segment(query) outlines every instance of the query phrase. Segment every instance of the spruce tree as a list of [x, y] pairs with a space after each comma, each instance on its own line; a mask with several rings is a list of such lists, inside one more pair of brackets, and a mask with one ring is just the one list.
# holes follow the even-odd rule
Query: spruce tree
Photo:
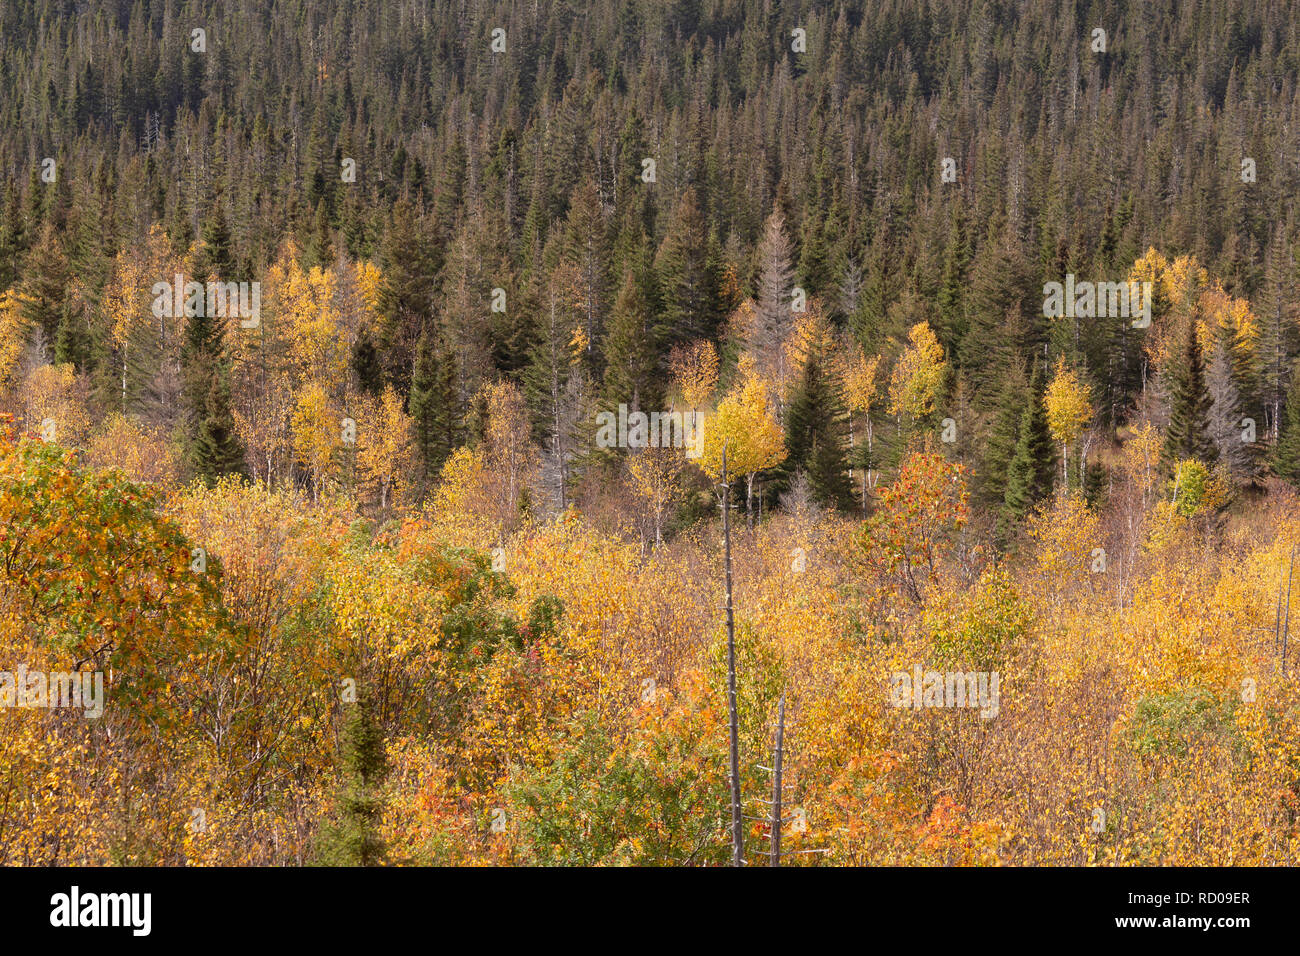
[[11, 178], [7, 184], [3, 209], [0, 213], [0, 291], [6, 290], [13, 285], [19, 273], [19, 265], [25, 246], [25, 232], [20, 201], [15, 180]]
[[718, 259], [694, 190], [687, 188], [677, 203], [668, 230], [654, 263], [662, 296], [655, 332], [666, 348], [701, 338], [713, 338], [723, 317], [721, 313]]
[[1274, 457], [1274, 471], [1295, 487], [1300, 488], [1300, 363], [1292, 367], [1292, 376], [1280, 424], [1280, 434]]
[[[186, 447], [188, 462], [194, 474], [210, 484], [222, 475], [243, 473], [243, 453], [236, 434], [229, 386], [224, 337], [226, 318], [208, 314], [206, 296], [195, 314], [186, 318], [181, 354], [181, 386], [187, 424]], [[190, 271], [196, 282], [204, 283], [210, 279], [220, 282], [238, 281], [232, 238], [219, 200], [205, 222], [201, 242], [191, 256]]]
[[41, 331], [46, 342], [52, 342], [57, 339], [59, 327], [67, 311], [67, 293], [72, 277], [64, 246], [53, 226], [47, 224], [41, 231], [36, 242], [29, 250], [25, 259], [19, 284], [26, 321]]
[[202, 235], [202, 241], [192, 257], [191, 268], [195, 280], [202, 283], [211, 277], [221, 282], [237, 281], [234, 252], [231, 234], [219, 202], [207, 219]]
[[786, 444], [789, 454], [781, 468], [775, 490], [778, 495], [791, 487], [795, 474], [802, 472], [807, 476], [809, 491], [817, 504], [849, 510], [853, 505], [843, 438], [844, 409], [823, 364], [822, 355], [812, 354], [807, 357], [800, 383], [788, 410], [786, 424]]
[[425, 224], [404, 201], [394, 206], [383, 241], [381, 252], [382, 279], [379, 292], [379, 310], [381, 314], [381, 328], [378, 344], [389, 380], [402, 394], [409, 393], [415, 348], [421, 329], [433, 320], [433, 299], [437, 276], [442, 264], [437, 247], [433, 246]]
[[933, 324], [937, 337], [948, 355], [955, 355], [967, 331], [966, 305], [967, 273], [971, 256], [970, 242], [967, 236], [965, 218], [959, 213], [954, 220], [945, 250], [941, 283], [937, 294], [938, 316]]
[[359, 333], [351, 352], [350, 365], [360, 387], [364, 392], [377, 397], [383, 389], [383, 374], [378, 351], [367, 329], [363, 328]]
[[1210, 414], [1212, 398], [1206, 385], [1204, 370], [1194, 322], [1188, 321], [1185, 325], [1181, 347], [1170, 363], [1165, 375], [1171, 412], [1163, 449], [1163, 459], [1171, 466], [1184, 459], [1194, 459], [1209, 465], [1218, 459], [1210, 428]]
[[[1015, 454], [1020, 432], [1021, 420], [1033, 393], [1028, 389], [1018, 367], [1015, 375], [1006, 381], [997, 412], [982, 444], [983, 454], [975, 476], [978, 497], [994, 510], [1000, 509], [1004, 500], [1010, 463]], [[1036, 377], [1033, 388], [1038, 389]]]
[[245, 469], [244, 450], [235, 432], [229, 387], [223, 375], [217, 374], [211, 378], [202, 414], [194, 434], [193, 463], [196, 474], [208, 484], [213, 484], [222, 475], [243, 474]]
[[1007, 469], [1006, 488], [1003, 501], [1004, 522], [1023, 518], [1033, 506], [1050, 495], [1055, 473], [1055, 447], [1051, 436], [1041, 392], [1037, 367], [1031, 379], [1029, 398], [1022, 414], [1015, 450]]
[[387, 862], [387, 848], [379, 831], [385, 805], [383, 786], [388, 774], [388, 769], [382, 729], [374, 718], [368, 699], [363, 696], [352, 708], [343, 729], [340, 752], [342, 780], [336, 796], [332, 821], [323, 828], [317, 839], [314, 863], [327, 866], [378, 866]]
[[658, 408], [662, 394], [661, 379], [656, 373], [659, 364], [659, 353], [643, 279], [628, 268], [614, 306], [605, 347], [607, 365], [604, 386], [604, 402], [607, 408], [616, 408], [621, 402], [632, 408], [645, 409]]
[[435, 479], [457, 443], [456, 393], [453, 362], [435, 336], [426, 329], [417, 343], [415, 362], [411, 377], [411, 389], [408, 401], [408, 410], [413, 420], [416, 448], [421, 463], [426, 488]]

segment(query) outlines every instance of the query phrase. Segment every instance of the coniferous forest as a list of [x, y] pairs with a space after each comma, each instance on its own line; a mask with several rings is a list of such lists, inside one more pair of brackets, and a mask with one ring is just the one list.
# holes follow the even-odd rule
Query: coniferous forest
[[542, 3], [496, 0], [0, 0], [0, 866], [744, 865], [1295, 865], [1300, 862], [1300, 661], [1289, 633], [1300, 531], [1300, 5], [1290, 0], [592, 0]]

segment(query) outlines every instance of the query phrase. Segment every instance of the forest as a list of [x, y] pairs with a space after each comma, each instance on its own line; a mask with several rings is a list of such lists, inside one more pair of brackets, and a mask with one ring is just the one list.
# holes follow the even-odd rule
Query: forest
[[1292, 0], [458, 0], [0, 0], [0, 866], [428, 866], [1295, 865], [1300, 862], [1300, 701], [1289, 638], [1300, 530], [1300, 4]]

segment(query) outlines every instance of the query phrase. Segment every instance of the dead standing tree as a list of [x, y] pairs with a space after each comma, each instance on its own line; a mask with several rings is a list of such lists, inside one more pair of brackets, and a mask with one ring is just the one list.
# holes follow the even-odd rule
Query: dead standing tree
[[735, 637], [732, 578], [730, 520], [730, 485], [727, 467], [727, 447], [724, 441], [721, 464], [721, 492], [720, 501], [723, 517], [725, 604], [727, 643], [730, 789], [732, 824], [732, 866], [743, 866], [743, 831], [740, 790], [738, 744], [738, 718], [736, 688]]

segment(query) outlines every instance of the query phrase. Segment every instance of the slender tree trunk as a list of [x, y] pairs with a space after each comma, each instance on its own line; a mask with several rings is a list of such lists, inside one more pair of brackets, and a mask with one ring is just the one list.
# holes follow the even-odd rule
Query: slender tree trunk
[[781, 856], [782, 796], [782, 768], [785, 697], [784, 692], [780, 698], [773, 768], [774, 777], [772, 803], [771, 828], [771, 845], [770, 866], [779, 867]]
[[1279, 571], [1279, 580], [1277, 592], [1277, 600], [1275, 626], [1275, 639], [1273, 649], [1276, 653], [1281, 639], [1281, 629], [1283, 598], [1283, 591], [1280, 566]]
[[1292, 577], [1294, 566], [1295, 548], [1292, 547], [1288, 571], [1288, 578], [1286, 600], [1286, 611], [1283, 630], [1281, 659], [1282, 673], [1286, 674], [1286, 661], [1289, 633], [1289, 623], [1291, 600], [1291, 593]]
[[746, 478], [746, 496], [747, 530], [752, 531], [753, 527], [752, 495], [753, 487], [754, 473], [750, 473]]
[[730, 485], [727, 470], [727, 451], [724, 443], [722, 458], [722, 508], [723, 514], [725, 603], [727, 639], [729, 728], [729, 752], [732, 829], [732, 866], [739, 867], [743, 865], [743, 827], [741, 813], [738, 746], [738, 723], [736, 685], [735, 636], [733, 604], [730, 523]]

